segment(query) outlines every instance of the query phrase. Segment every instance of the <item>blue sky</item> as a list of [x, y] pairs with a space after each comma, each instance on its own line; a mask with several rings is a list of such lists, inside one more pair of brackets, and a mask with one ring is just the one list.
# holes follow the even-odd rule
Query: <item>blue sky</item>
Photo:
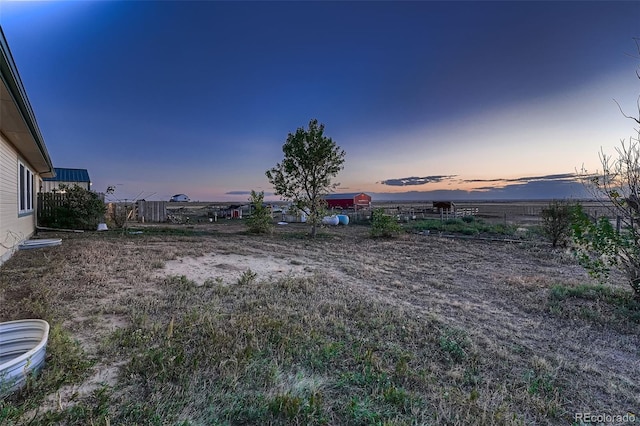
[[345, 168], [337, 178], [344, 192], [369, 191], [378, 199], [558, 198], [584, 195], [570, 174], [583, 167], [597, 169], [600, 148], [611, 153], [621, 140], [632, 135], [633, 123], [621, 116], [613, 99], [633, 113], [640, 84], [634, 73], [640, 63], [633, 37], [640, 37], [640, 2], [87, 2], [0, 2], [0, 22], [7, 38], [55, 166], [88, 169], [96, 191], [115, 184], [117, 198], [167, 199], [175, 193], [185, 193], [195, 200], [245, 200], [250, 189], [273, 191], [263, 173], [281, 160], [285, 136], [315, 117], [326, 126], [325, 132], [347, 152]]

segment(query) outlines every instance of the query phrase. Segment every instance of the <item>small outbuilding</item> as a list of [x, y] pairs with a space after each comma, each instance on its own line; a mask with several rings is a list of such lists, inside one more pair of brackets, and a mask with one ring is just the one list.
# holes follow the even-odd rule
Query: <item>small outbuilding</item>
[[355, 208], [353, 209], [362, 208], [369, 208], [371, 205], [371, 196], [365, 193], [343, 193], [341, 194], [338, 193], [326, 195], [325, 199], [329, 208], [337, 208], [346, 209]]
[[439, 212], [454, 212], [456, 209], [455, 203], [450, 201], [434, 201], [433, 204], [433, 210]]
[[171, 197], [169, 201], [172, 202], [189, 202], [190, 200], [190, 198], [185, 194], [176, 194]]
[[53, 192], [57, 191], [61, 184], [69, 187], [78, 186], [87, 190], [91, 190], [91, 182], [87, 169], [67, 168], [54, 168], [55, 173], [55, 177], [46, 177], [42, 179], [41, 192]]

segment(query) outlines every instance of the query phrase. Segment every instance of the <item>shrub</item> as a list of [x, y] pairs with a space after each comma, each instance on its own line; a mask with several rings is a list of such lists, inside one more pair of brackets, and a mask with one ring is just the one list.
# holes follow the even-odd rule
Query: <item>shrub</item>
[[558, 246], [558, 245], [565, 246], [568, 240], [571, 228], [572, 206], [566, 201], [553, 200], [546, 208], [542, 210], [540, 215], [542, 220], [542, 232], [551, 242], [554, 248]]
[[[627, 262], [633, 267], [637, 262], [633, 261], [640, 256], [639, 249], [635, 241], [620, 233], [615, 230], [607, 217], [603, 216], [594, 221], [584, 212], [581, 206], [577, 205], [574, 210], [571, 224], [573, 232], [573, 250], [577, 259], [590, 275], [602, 283], [607, 281], [612, 267], [620, 267], [624, 269]], [[635, 288], [632, 281], [632, 287], [638, 295], [640, 288]]]
[[271, 212], [263, 203], [264, 199], [264, 192], [260, 192], [258, 193], [252, 190], [249, 200], [253, 207], [253, 212], [246, 221], [249, 232], [258, 234], [263, 233], [269, 233], [273, 232], [273, 226]]
[[397, 223], [393, 217], [385, 215], [383, 209], [379, 208], [373, 211], [372, 216], [371, 237], [391, 237], [398, 234], [402, 232], [403, 228]]
[[85, 189], [77, 185], [71, 187], [60, 184], [60, 189], [64, 198], [60, 204], [53, 200], [49, 201], [54, 204], [51, 207], [50, 214], [43, 214], [40, 218], [41, 225], [57, 228], [64, 228], [90, 230], [95, 230], [98, 223], [103, 222], [106, 210], [104, 202], [97, 193]]

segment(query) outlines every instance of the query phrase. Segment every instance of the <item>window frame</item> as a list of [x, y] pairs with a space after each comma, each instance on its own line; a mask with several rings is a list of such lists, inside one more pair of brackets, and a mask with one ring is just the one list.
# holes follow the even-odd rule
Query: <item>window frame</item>
[[19, 217], [33, 214], [34, 210], [34, 195], [33, 191], [35, 178], [34, 172], [23, 162], [19, 160], [18, 163], [18, 177], [17, 181], [18, 185], [17, 197], [18, 197], [17, 204]]

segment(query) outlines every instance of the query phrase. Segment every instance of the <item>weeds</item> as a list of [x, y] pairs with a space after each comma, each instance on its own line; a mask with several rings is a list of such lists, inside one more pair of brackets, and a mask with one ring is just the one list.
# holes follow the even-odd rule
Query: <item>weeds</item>
[[577, 317], [603, 324], [610, 324], [618, 327], [623, 326], [626, 322], [640, 324], [640, 303], [634, 296], [632, 292], [600, 284], [595, 285], [583, 284], [573, 287], [556, 285], [551, 288], [548, 301], [548, 307], [551, 312], [561, 316]]
[[[16, 254], [24, 268], [11, 261], [3, 267], [0, 284], [8, 302], [0, 307], [3, 318], [28, 317], [37, 313], [52, 321], [51, 359], [27, 391], [0, 402], [0, 423], [7, 424], [184, 424], [489, 424], [566, 423], [574, 400], [592, 404], [609, 384], [606, 370], [599, 369], [603, 387], [580, 390], [586, 382], [567, 378], [585, 376], [579, 365], [547, 354], [572, 355], [567, 352], [544, 350], [528, 342], [551, 335], [518, 327], [516, 316], [545, 326], [546, 316], [522, 308], [546, 300], [548, 287], [525, 293], [500, 285], [507, 269], [494, 260], [501, 247], [491, 247], [490, 254], [456, 241], [448, 242], [447, 250], [415, 241], [370, 239], [362, 227], [353, 244], [347, 237], [332, 245], [336, 233], [350, 230], [329, 230], [324, 239], [292, 241], [281, 228], [271, 239], [231, 233], [224, 237], [144, 234], [120, 237], [89, 235], [65, 240], [64, 250]], [[156, 278], [160, 262], [186, 255], [198, 256], [216, 244], [227, 247], [228, 238], [234, 238], [234, 249], [252, 243], [251, 250], [272, 251], [277, 243], [281, 254], [320, 271], [313, 277], [272, 279], [247, 269], [230, 286], [213, 277], [200, 286], [184, 275]], [[622, 292], [558, 286], [548, 297], [558, 311], [552, 321], [567, 327], [576, 327], [561, 316], [577, 316], [581, 307], [600, 314], [631, 308]], [[334, 263], [352, 257], [350, 265], [363, 275], [331, 275], [316, 262], [326, 262], [329, 249]], [[116, 364], [120, 367], [108, 384], [91, 384], [86, 378], [92, 370]], [[513, 249], [505, 250], [517, 267], [542, 274], [538, 264]], [[623, 390], [612, 390], [607, 405], [617, 398], [628, 404], [638, 393], [630, 381]], [[66, 387], [72, 393], [54, 407], [49, 400]], [[82, 346], [70, 338], [70, 329], [84, 338]], [[465, 267], [455, 262], [454, 254], [471, 261]], [[498, 327], [495, 317], [514, 319]], [[105, 325], [106, 318], [118, 318], [116, 325]], [[73, 391], [84, 381], [89, 390]], [[493, 287], [487, 275], [500, 277]], [[607, 330], [617, 342], [620, 334]]]
[[485, 234], [507, 236], [515, 235], [516, 227], [500, 223], [494, 224], [485, 223], [482, 219], [478, 219], [471, 216], [466, 217], [455, 219], [448, 219], [443, 221], [434, 219], [419, 220], [404, 226], [408, 229], [414, 231], [424, 231], [422, 230], [438, 231], [450, 233], [457, 233], [470, 236], [474, 235]]
[[[437, 324], [420, 320], [370, 302], [359, 301], [349, 310], [331, 309], [332, 315], [323, 314], [329, 304], [341, 305], [350, 292], [318, 277], [305, 279], [286, 277], [279, 281], [255, 283], [253, 277], [221, 294], [215, 288], [176, 285], [184, 279], [177, 277], [165, 283], [183, 296], [172, 296], [162, 302], [158, 312], [176, 312], [172, 336], [167, 338], [166, 314], [148, 316], [146, 320], [141, 319], [139, 308], [135, 308], [130, 327], [115, 332], [110, 341], [135, 354], [122, 371], [120, 387], [124, 394], [115, 400], [114, 423], [178, 422], [183, 420], [207, 424], [252, 422], [283, 424], [328, 424], [336, 421], [354, 424], [364, 424], [412, 418], [412, 411], [426, 411], [427, 403], [419, 390], [431, 385], [427, 377], [416, 370], [413, 361], [431, 356], [438, 343]], [[452, 331], [446, 336], [465, 348], [465, 354], [473, 351], [470, 340], [462, 332]], [[394, 335], [415, 343], [418, 354], [410, 356], [399, 350]], [[325, 298], [325, 291], [329, 291], [337, 302]], [[443, 362], [439, 368], [448, 369], [447, 360]], [[255, 277], [248, 271], [243, 275]]]
[[247, 269], [247, 270], [243, 272], [237, 282], [239, 286], [240, 285], [247, 285], [251, 284], [255, 281], [257, 277], [257, 273], [256, 273], [250, 270], [252, 269]]
[[456, 363], [460, 363], [466, 359], [467, 353], [466, 349], [469, 345], [469, 338], [463, 330], [449, 329], [442, 333], [439, 339], [439, 346], [445, 354], [448, 359]]

